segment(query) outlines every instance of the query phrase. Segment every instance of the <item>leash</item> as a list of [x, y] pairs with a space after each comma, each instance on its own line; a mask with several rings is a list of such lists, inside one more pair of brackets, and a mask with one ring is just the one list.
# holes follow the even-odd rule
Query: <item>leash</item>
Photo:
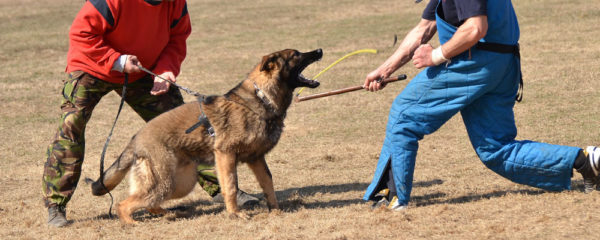
[[115, 127], [123, 106], [124, 104], [126, 93], [126, 87], [128, 83], [128, 75], [129, 74], [125, 73], [124, 82], [122, 90], [121, 99], [117, 114], [105, 143], [101, 154], [100, 165], [100, 174], [99, 181], [103, 189], [109, 194], [111, 201], [108, 214], [110, 219], [111, 217], [112, 219], [112, 209], [114, 202], [113, 196], [103, 183], [104, 177], [104, 160], [107, 148], [113, 133]]
[[[126, 87], [128, 83], [129, 77], [126, 72], [124, 75], [124, 82], [122, 90], [121, 99], [117, 114], [105, 143], [101, 154], [100, 165], [100, 174], [99, 181], [103, 189], [109, 194], [111, 201], [108, 214], [110, 219], [112, 216], [112, 208], [114, 203], [114, 199], [111, 193], [106, 187], [103, 182], [104, 178], [104, 161], [105, 155], [115, 127], [125, 101], [126, 91]], [[155, 77], [157, 77], [170, 83], [189, 94], [198, 97], [203, 97], [203, 95], [199, 93], [182, 86], [172, 81], [162, 77], [154, 73], [138, 64], [137, 67], [141, 70]]]
[[161, 79], [166, 81], [170, 83], [189, 94], [198, 97], [203, 96], [203, 95], [188, 88], [182, 86], [172, 81], [162, 77], [145, 68], [139, 64], [136, 66], [141, 70], [153, 76]]
[[189, 89], [174, 82], [158, 75], [138, 64], [137, 67], [141, 70], [153, 76], [161, 79], [166, 81], [170, 83], [189, 94], [195, 96], [199, 102], [200, 110], [200, 115], [198, 119], [198, 122], [186, 130], [185, 133], [188, 134], [190, 133], [198, 127], [204, 125], [209, 136], [214, 137], [215, 135], [214, 129], [210, 123], [203, 110], [201, 105], [204, 100], [205, 96], [204, 95]]

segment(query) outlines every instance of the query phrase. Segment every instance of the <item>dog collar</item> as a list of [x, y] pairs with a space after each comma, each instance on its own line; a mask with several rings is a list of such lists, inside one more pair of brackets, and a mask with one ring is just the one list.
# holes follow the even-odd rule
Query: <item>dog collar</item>
[[273, 112], [275, 112], [275, 108], [269, 99], [263, 91], [259, 88], [255, 82], [253, 82], [253, 83], [255, 90], [255, 94], [263, 103], [267, 108]]

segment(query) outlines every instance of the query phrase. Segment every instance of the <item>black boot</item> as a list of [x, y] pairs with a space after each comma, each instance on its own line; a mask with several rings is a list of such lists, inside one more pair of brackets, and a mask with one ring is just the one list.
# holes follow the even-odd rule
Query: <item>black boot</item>
[[65, 226], [69, 223], [68, 222], [66, 218], [66, 211], [64, 206], [53, 205], [48, 208], [48, 225], [54, 227], [61, 227]]
[[599, 174], [600, 170], [600, 148], [590, 146], [584, 150], [580, 151], [575, 161], [575, 165], [574, 166], [577, 172], [578, 172], [582, 175], [584, 184], [584, 191], [587, 193], [592, 192], [595, 188], [600, 180]]
[[[237, 203], [238, 207], [250, 207], [259, 204], [259, 199], [241, 190], [238, 190], [237, 195]], [[223, 194], [219, 193], [212, 198], [213, 202], [218, 203], [224, 203], [224, 199]]]

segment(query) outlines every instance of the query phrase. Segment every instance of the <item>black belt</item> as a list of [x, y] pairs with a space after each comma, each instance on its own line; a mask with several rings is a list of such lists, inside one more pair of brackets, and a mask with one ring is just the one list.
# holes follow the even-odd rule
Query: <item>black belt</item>
[[475, 46], [477, 49], [495, 52], [502, 53], [512, 53], [519, 57], [520, 57], [519, 48], [519, 44], [513, 45], [500, 44], [496, 43], [484, 42], [478, 42]]
[[[520, 59], [520, 51], [519, 44], [513, 45], [509, 45], [496, 43], [484, 42], [478, 42], [475, 46], [475, 48], [482, 50], [500, 53], [509, 53], [513, 54]], [[519, 102], [522, 100], [523, 90], [523, 84], [522, 73], [519, 74], [521, 75], [520, 80], [519, 87], [516, 98], [516, 101]]]

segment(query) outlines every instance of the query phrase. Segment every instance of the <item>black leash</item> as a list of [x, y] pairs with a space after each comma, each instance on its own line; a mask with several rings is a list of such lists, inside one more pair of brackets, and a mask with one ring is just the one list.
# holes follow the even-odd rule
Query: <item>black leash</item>
[[[103, 182], [104, 178], [104, 160], [106, 151], [111, 138], [118, 119], [124, 104], [126, 92], [126, 87], [128, 82], [128, 78], [129, 78], [127, 73], [124, 73], [125, 78], [123, 86], [119, 108], [117, 114], [107, 138], [101, 154], [100, 165], [100, 174], [99, 181], [102, 187], [109, 195], [111, 199], [111, 202], [108, 214], [110, 219], [112, 216], [112, 207], [114, 203], [113, 197], [109, 190], [106, 187]], [[136, 65], [139, 69], [155, 77], [157, 77], [170, 83], [179, 88], [187, 93], [197, 97], [203, 97], [203, 95], [199, 93], [177, 84], [172, 81], [162, 77], [139, 65]], [[214, 130], [211, 134], [212, 126], [208, 132], [214, 137]]]
[[121, 99], [117, 114], [110, 131], [103, 148], [103, 150], [101, 154], [100, 165], [100, 174], [99, 181], [101, 185], [104, 189], [109, 195], [111, 200], [111, 202], [108, 214], [110, 219], [111, 217], [112, 219], [112, 214], [111, 214], [114, 201], [113, 197], [109, 190], [106, 187], [103, 182], [104, 178], [104, 160], [107, 148], [113, 133], [113, 131], [115, 127], [123, 106], [124, 104], [126, 93], [126, 88], [128, 81], [128, 75], [129, 74], [125, 73], [125, 78], [123, 86], [121, 95]]

